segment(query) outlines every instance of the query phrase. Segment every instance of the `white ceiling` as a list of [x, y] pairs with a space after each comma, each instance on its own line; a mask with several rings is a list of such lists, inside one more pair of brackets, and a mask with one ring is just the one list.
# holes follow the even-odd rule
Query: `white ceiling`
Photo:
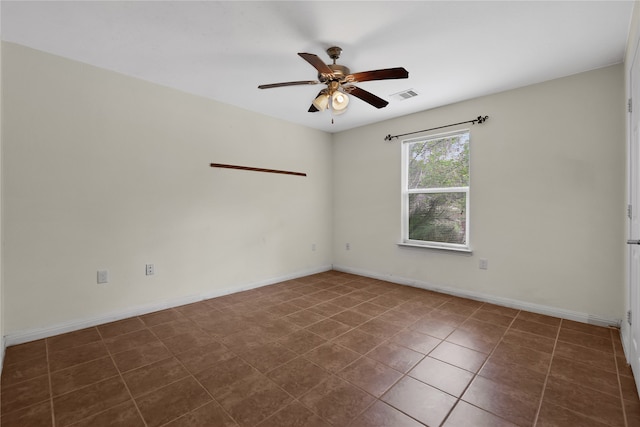
[[[633, 5], [632, 1], [316, 1], [158, 1], [4, 1], [0, 3], [2, 40], [13, 42], [306, 126], [330, 132], [336, 132], [468, 99], [622, 62]], [[402, 66], [409, 71], [409, 79], [364, 82], [357, 85], [391, 102], [386, 108], [378, 110], [358, 99], [352, 99], [348, 111], [331, 122], [331, 112], [307, 113], [308, 107], [321, 86], [297, 86], [258, 90], [258, 84], [317, 79], [317, 71], [296, 53], [301, 52], [315, 53], [330, 64], [325, 49], [334, 45], [344, 48], [339, 62], [355, 72]], [[411, 88], [420, 95], [400, 102], [388, 96]]]

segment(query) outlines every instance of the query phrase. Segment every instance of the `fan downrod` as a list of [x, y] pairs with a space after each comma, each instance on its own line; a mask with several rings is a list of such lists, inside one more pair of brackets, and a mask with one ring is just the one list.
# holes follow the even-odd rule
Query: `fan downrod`
[[329, 56], [333, 61], [333, 63], [327, 65], [332, 71], [332, 77], [327, 77], [319, 73], [317, 78], [323, 83], [327, 83], [333, 81], [342, 81], [346, 76], [351, 74], [350, 69], [347, 67], [342, 65], [336, 64], [336, 60], [339, 58], [342, 51], [342, 48], [334, 46], [327, 49], [326, 51]]
[[328, 55], [333, 61], [334, 65], [335, 64], [337, 59], [339, 58], [342, 51], [341, 47], [334, 46], [329, 48], [326, 51]]

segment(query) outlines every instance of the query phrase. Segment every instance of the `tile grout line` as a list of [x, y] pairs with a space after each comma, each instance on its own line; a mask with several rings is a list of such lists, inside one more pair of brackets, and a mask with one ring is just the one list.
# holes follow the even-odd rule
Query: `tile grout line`
[[551, 357], [543, 385], [542, 391], [540, 396], [540, 400], [536, 412], [532, 426], [536, 426], [538, 422], [543, 402], [545, 393], [550, 375], [551, 370], [554, 360], [555, 353], [560, 333], [564, 319], [560, 318], [560, 323], [558, 326], [558, 328], [554, 342], [553, 351], [552, 349]]
[[616, 346], [612, 335], [614, 330], [610, 328], [610, 335], [611, 343], [613, 348], [613, 352], [616, 369], [616, 377], [618, 385], [618, 388], [623, 417], [625, 427], [629, 426], [626, 412], [626, 408], [625, 401], [620, 378], [620, 370], [618, 366], [618, 359], [616, 350]]
[[[172, 358], [177, 361], [188, 374], [189, 375], [149, 391], [144, 394], [148, 394], [175, 383], [184, 379], [190, 377], [211, 397], [212, 401], [216, 403], [224, 413], [228, 415], [233, 421], [237, 423], [235, 419], [217, 400], [209, 391], [195, 376], [184, 364], [166, 345], [163, 340], [159, 338], [155, 332], [151, 330], [151, 327], [145, 325], [145, 326], [153, 336], [157, 338], [158, 340], [171, 356], [166, 359]], [[219, 342], [216, 338], [212, 336], [209, 332], [203, 329], [191, 318], [180, 313], [184, 317], [192, 323], [194, 327], [211, 337], [214, 341]], [[168, 421], [160, 426], [161, 427], [186, 416], [188, 414], [212, 402], [207, 402], [183, 414], [178, 417]], [[146, 419], [144, 420], [133, 395], [131, 395], [135, 405], [147, 427]], [[146, 367], [158, 362], [158, 361], [130, 370], [132, 371]], [[154, 325], [155, 326], [172, 322], [170, 321]], [[232, 350], [220, 343], [222, 345], [230, 351], [235, 354]], [[213, 310], [220, 311], [216, 309], [212, 307]], [[144, 320], [140, 320], [144, 323]], [[123, 382], [125, 382], [123, 377]]]
[[[487, 357], [483, 363], [473, 375], [471, 379], [467, 384], [462, 391], [459, 396], [456, 397], [456, 402], [452, 406], [440, 424], [441, 427], [446, 423], [449, 418], [462, 399], [462, 397], [465, 393], [471, 384], [476, 378], [479, 372], [487, 361], [491, 355], [497, 344], [492, 351]], [[446, 342], [446, 338], [452, 335], [462, 325], [468, 320], [477, 312], [479, 311], [481, 307], [485, 305], [485, 303], [483, 303], [475, 309], [468, 317], [440, 342]], [[425, 357], [426, 358], [435, 349], [434, 347]], [[445, 305], [444, 303], [439, 306]]]
[[[426, 358], [428, 354], [425, 354], [417, 363], [406, 372], [400, 372], [380, 361], [373, 359], [375, 362], [384, 365], [393, 370], [402, 374], [398, 379], [394, 382], [378, 397], [361, 388], [347, 379], [340, 377], [345, 381], [357, 388], [374, 397], [373, 402], [369, 405], [350, 421], [348, 425], [351, 425], [359, 416], [363, 414], [379, 401], [394, 408], [419, 423], [422, 424], [419, 420], [399, 409], [381, 399], [385, 394], [401, 381], [408, 376], [409, 372]], [[401, 332], [408, 329], [408, 327], [404, 327], [403, 329], [392, 335], [380, 344], [376, 346], [364, 354], [360, 354], [360, 357], [342, 369], [341, 371], [345, 369], [362, 358], [367, 357], [367, 355], [384, 343], [390, 340]], [[399, 344], [396, 345], [407, 348]], [[419, 352], [417, 353], [423, 354]]]
[[[116, 369], [121, 380], [125, 387], [136, 410], [142, 421], [144, 426], [147, 427], [148, 425], [141, 412], [139, 407], [132, 394], [130, 389], [126, 382], [120, 369], [116, 363], [114, 357], [113, 359], [113, 354], [106, 345], [104, 338], [98, 327], [95, 327], [100, 337], [103, 344], [104, 344], [110, 359]], [[99, 413], [105, 412], [112, 408], [107, 408]], [[144, 323], [137, 315], [136, 317]], [[94, 414], [93, 416], [98, 415]]]
[[[382, 399], [382, 395], [383, 396], [396, 385], [405, 378], [409, 376], [409, 372], [416, 366], [428, 357], [428, 355], [433, 349], [428, 353], [426, 354], [417, 362], [409, 369], [405, 372], [396, 371], [402, 374], [400, 378], [396, 381], [379, 397], [372, 395], [374, 397], [374, 401], [349, 422], [349, 426], [350, 425], [357, 420], [357, 417], [363, 414], [375, 404], [379, 401], [395, 409], [403, 414], [408, 417], [423, 425], [425, 424], [411, 415], [403, 411], [403, 410], [392, 405], [383, 400]], [[393, 337], [397, 335], [401, 332], [410, 328], [406, 326], [399, 331], [387, 338], [380, 344], [371, 349], [367, 353], [359, 355], [362, 356], [347, 366], [347, 367], [354, 363], [358, 360], [363, 357], [368, 357], [366, 356], [385, 342], [390, 341]], [[448, 299], [439, 304], [434, 307], [431, 307], [427, 314], [448, 302]], [[376, 316], [372, 317], [371, 321], [372, 320], [391, 310], [391, 308], [386, 311]], [[361, 390], [363, 389], [358, 386], [345, 379], [344, 380]], [[387, 365], [374, 359], [377, 363], [381, 363], [387, 367]], [[402, 344], [396, 344], [406, 349], [407, 347], [400, 345]], [[405, 303], [403, 303], [397, 306], [399, 307]], [[367, 393], [371, 395], [371, 393], [369, 393], [365, 390], [363, 390]], [[421, 319], [419, 319], [412, 323], [412, 324], [416, 322]], [[389, 369], [395, 369], [389, 366]], [[444, 342], [443, 338], [440, 342]], [[451, 408], [455, 407], [455, 403]], [[424, 354], [419, 352], [417, 353]], [[421, 316], [421, 318], [423, 317], [425, 316]], [[428, 385], [431, 387], [433, 386]], [[414, 377], [409, 377], [412, 378]], [[445, 419], [446, 421], [446, 416]]]
[[[500, 343], [503, 339], [507, 332], [510, 330], [511, 326], [515, 321], [519, 314], [520, 314], [521, 310], [518, 310], [509, 324], [506, 328], [505, 331], [500, 339], [489, 354], [488, 354], [483, 363], [476, 372], [473, 372], [473, 376], [465, 388], [457, 398], [456, 403], [452, 406], [450, 410], [442, 421], [441, 426], [445, 424], [452, 412], [462, 399], [462, 397], [471, 384], [479, 374], [480, 371], [488, 361], [491, 356], [495, 351]], [[488, 304], [484, 302], [473, 311], [465, 320], [450, 333], [446, 337], [441, 339], [436, 337], [433, 338], [439, 339], [441, 342], [447, 342], [446, 339], [458, 329], [460, 325], [464, 324], [468, 320], [486, 304]], [[429, 313], [436, 310], [450, 301], [451, 300], [446, 300], [441, 303], [430, 309]], [[408, 376], [413, 379], [416, 379], [408, 375], [413, 368], [413, 366], [410, 370], [402, 374], [404, 375], [393, 384], [395, 385], [403, 379]], [[430, 351], [418, 362], [414, 366], [414, 367], [424, 360], [435, 350], [436, 347]], [[420, 421], [396, 407], [391, 405], [392, 407], [420, 423]], [[478, 408], [489, 413], [501, 419], [505, 419], [504, 418], [486, 410], [487, 409]], [[392, 336], [392, 337], [396, 335], [406, 329], [409, 329], [409, 327], [405, 327], [400, 331]], [[494, 323], [478, 320], [479, 322], [495, 325]], [[442, 362], [452, 366], [457, 367], [457, 366], [447, 362], [442, 361]], [[429, 386], [441, 391], [445, 392], [431, 385], [427, 384]], [[386, 404], [387, 403], [379, 398], [376, 399], [379, 400]], [[472, 350], [474, 350], [464, 346], [460, 346]], [[367, 354], [374, 350], [373, 349], [366, 353]], [[391, 389], [394, 386], [391, 386], [387, 391]], [[397, 344], [403, 347], [401, 344]], [[461, 369], [465, 370], [467, 369], [459, 368]], [[426, 314], [423, 316], [422, 317], [426, 316]], [[427, 334], [425, 335], [432, 336]], [[423, 381], [417, 380], [421, 382]]]
[[[493, 348], [477, 371], [473, 373], [473, 377], [472, 378], [461, 393], [455, 405], [451, 409], [441, 424], [441, 426], [445, 426], [444, 425], [452, 413], [454, 408], [458, 406], [459, 402], [462, 401], [476, 407], [478, 407], [472, 404], [462, 400], [463, 395], [464, 395], [471, 385], [479, 375], [480, 372], [488, 362], [491, 357], [495, 352], [497, 348], [503, 340], [509, 330], [519, 315], [522, 310], [518, 310], [500, 338], [497, 343]], [[487, 410], [488, 409], [478, 408], [497, 417], [501, 419], [505, 419], [504, 418]], [[485, 302], [475, 311], [467, 318], [467, 320], [481, 308], [487, 303]], [[446, 338], [441, 341], [445, 342]], [[463, 346], [461, 347], [468, 348]]]
[[[165, 385], [159, 388], [165, 387], [178, 381], [180, 381], [185, 378], [191, 377], [198, 385], [204, 389], [204, 390], [218, 406], [229, 418], [239, 425], [236, 420], [212, 394], [195, 376], [189, 369], [187, 369], [183, 362], [172, 353], [172, 357], [182, 366], [189, 375], [173, 382]], [[165, 423], [160, 426], [161, 427], [174, 421], [180, 419], [184, 417], [188, 414], [193, 412], [211, 403], [212, 402], [207, 402], [195, 408]], [[228, 349], [230, 351], [235, 354], [232, 350]], [[152, 390], [155, 391], [160, 388]], [[216, 339], [212, 337], [214, 340]], [[219, 343], [223, 345], [225, 344]]]
[[51, 377], [51, 368], [49, 362], [49, 352], [48, 339], [45, 339], [45, 350], [47, 366], [48, 383], [49, 389], [50, 399], [49, 399], [51, 415], [52, 425], [54, 427], [56, 426], [55, 414], [53, 400], [52, 380]]
[[[244, 359], [241, 355], [227, 346], [208, 331], [205, 330], [199, 327], [196, 322], [189, 318], [189, 319], [194, 325], [194, 326], [201, 330], [209, 336], [215, 341], [222, 345], [236, 357], [240, 359], [245, 363], [250, 366], [270, 381], [274, 383], [276, 387], [277, 387], [289, 396], [292, 400], [292, 401], [283, 406], [273, 413], [264, 419], [259, 421], [258, 425], [267, 419], [282, 411], [293, 402], [298, 402], [302, 404], [298, 399], [268, 377], [267, 375], [259, 370], [248, 361]], [[212, 399], [233, 421], [237, 423], [237, 421], [211, 393], [195, 376], [193, 373], [186, 368], [181, 360], [173, 355], [173, 356], [189, 374], [207, 393]], [[292, 351], [296, 355], [292, 360], [304, 356], [296, 352]], [[273, 368], [270, 372], [284, 365], [289, 362], [285, 362]], [[179, 417], [162, 425], [165, 425], [185, 416], [187, 414], [184, 414]], [[308, 409], [322, 420], [324, 419], [303, 404], [304, 407]], [[210, 403], [206, 403], [194, 409], [195, 410], [204, 406]], [[270, 342], [279, 344], [277, 339]], [[281, 316], [278, 318], [283, 318], [287, 316]], [[298, 330], [306, 329], [304, 327]], [[312, 361], [309, 362], [315, 365]], [[187, 412], [189, 413], [194, 410]], [[300, 311], [305, 309], [301, 309]], [[312, 333], [314, 332], [308, 331]], [[329, 374], [333, 374], [329, 372]]]
[[[67, 368], [61, 369], [58, 371], [63, 371], [78, 366], [88, 364], [100, 359], [108, 357], [112, 362], [118, 373], [107, 378], [104, 378], [99, 381], [73, 389], [62, 394], [59, 396], [64, 396], [82, 389], [87, 388], [95, 384], [106, 381], [113, 378], [120, 377], [133, 403], [145, 426], [147, 427], [147, 424], [139, 409], [137, 404], [124, 379], [122, 373], [113, 359], [113, 354], [105, 344], [105, 348], [107, 348], [107, 356], [101, 357], [80, 363]], [[103, 413], [125, 402], [122, 402], [118, 404], [89, 415], [88, 416], [74, 422], [76, 424], [81, 421], [88, 419]], [[95, 327], [102, 343], [104, 344], [105, 339], [103, 338], [102, 334], [97, 327]], [[124, 333], [116, 336], [122, 336], [131, 333], [137, 332], [144, 329], [150, 329], [146, 327], [138, 330]], [[140, 318], [137, 315], [136, 318]]]
[[[429, 355], [438, 346], [436, 346], [427, 353], [415, 364], [406, 372], [402, 373], [402, 376], [389, 387], [381, 397], [378, 397], [371, 395], [375, 398], [373, 403], [363, 410], [359, 415], [365, 412], [379, 400], [385, 404], [389, 405], [414, 420], [422, 424], [422, 423], [411, 415], [398, 408], [394, 406], [389, 404], [380, 398], [387, 392], [402, 380], [407, 377], [414, 379], [417, 381], [423, 382], [410, 376], [409, 373], [413, 368], [426, 359]], [[456, 403], [452, 406], [447, 414], [443, 420], [441, 424], [442, 425], [446, 422], [451, 413], [460, 401], [462, 396], [473, 380], [477, 375], [476, 371], [472, 379], [469, 383], [461, 393], [459, 397], [456, 397]], [[435, 310], [446, 304], [451, 301], [448, 299], [433, 307], [431, 307], [428, 313], [420, 317], [421, 318], [425, 316]], [[390, 341], [393, 337], [406, 330], [410, 330], [409, 326], [405, 326], [399, 331], [387, 338], [385, 341]], [[475, 309], [461, 324], [465, 322], [483, 306], [487, 303], [483, 303]], [[354, 363], [358, 360], [370, 353], [379, 346], [376, 346], [363, 355], [361, 355], [358, 359], [347, 366], [347, 367]], [[455, 329], [444, 338], [440, 340], [440, 343], [445, 342], [447, 337], [448, 337], [452, 334], [457, 330], [459, 326], [458, 325]], [[431, 385], [425, 383], [426, 385], [449, 395], [450, 394]], [[488, 355], [483, 364], [478, 370], [479, 371], [486, 362], [495, 349]], [[360, 387], [356, 385], [345, 379], [349, 383], [360, 389]], [[517, 313], [512, 320], [510, 324], [511, 325], [517, 316]], [[353, 423], [357, 417], [352, 419], [349, 424]], [[406, 348], [408, 348], [404, 346], [398, 343], [399, 346]], [[449, 365], [454, 366], [447, 362], [442, 362]], [[411, 324], [415, 323], [421, 319], [417, 319], [416, 321]], [[503, 336], [509, 328], [507, 327]], [[377, 317], [385, 313], [381, 313], [381, 314], [374, 317]], [[362, 390], [369, 394], [372, 394], [364, 390]], [[454, 398], [456, 396], [450, 395]], [[488, 323], [487, 321], [482, 323]], [[440, 338], [435, 337], [434, 338], [438, 339]], [[466, 348], [468, 347], [462, 346], [460, 346]], [[377, 363], [382, 363], [381, 361]], [[427, 334], [425, 335], [432, 336]], [[401, 306], [401, 304], [397, 306]], [[392, 309], [386, 310], [388, 311]], [[394, 368], [389, 367], [392, 369]], [[496, 346], [497, 348], [497, 343]], [[438, 360], [440, 359], [435, 359]]]
[[[339, 337], [356, 329], [359, 325], [354, 327], [350, 325], [350, 329], [339, 335], [330, 339], [326, 339], [326, 338], [313, 332], [308, 330], [308, 327], [328, 319], [336, 315], [352, 309], [352, 308], [369, 301], [366, 301], [362, 301], [354, 306], [345, 308], [341, 306], [342, 310], [330, 316], [321, 315], [325, 318], [324, 319], [301, 328], [298, 330], [305, 330], [326, 340], [326, 342], [315, 347], [302, 354], [292, 351], [297, 356], [292, 359], [303, 358], [315, 366], [317, 366], [327, 372], [331, 377], [335, 377], [345, 382], [370, 395], [374, 398], [372, 403], [368, 405], [353, 418], [349, 421], [349, 425], [360, 415], [365, 412], [374, 404], [379, 400], [378, 398], [365, 390], [364, 390], [347, 380], [337, 375], [337, 372], [332, 372], [327, 370], [313, 361], [303, 356], [317, 348], [328, 343], [333, 343], [350, 351], [352, 350], [333, 342]], [[330, 424], [328, 420], [323, 417], [312, 409], [303, 404], [300, 399], [321, 384], [325, 383], [328, 380], [323, 380], [302, 394], [301, 396], [297, 397], [293, 395], [283, 388], [278, 384], [274, 382], [275, 385], [291, 397], [293, 401], [279, 409], [258, 423], [258, 426], [266, 420], [281, 412], [293, 402], [297, 402], [320, 419]], [[273, 382], [266, 374], [290, 362], [288, 361], [275, 367], [266, 373], [259, 372], [268, 379]], [[332, 300], [325, 300], [311, 306], [297, 311], [307, 310], [314, 306], [329, 302]], [[360, 356], [352, 362], [345, 366], [340, 371], [344, 369], [363, 357], [365, 355], [355, 352]], [[385, 311], [375, 316], [372, 316], [366, 323], [384, 313], [388, 312], [392, 308], [389, 308]], [[349, 293], [357, 291], [358, 289], [353, 288], [354, 290], [346, 294], [341, 294], [340, 296], [348, 295]], [[243, 359], [248, 364], [257, 370], [251, 363]], [[346, 283], [334, 285], [337, 286], [344, 286]], [[283, 319], [289, 315], [281, 316], [279, 318]], [[279, 343], [279, 339], [277, 339], [272, 342]], [[238, 357], [242, 358], [241, 356], [236, 353]], [[340, 322], [336, 320], [336, 322], [342, 323]], [[317, 292], [322, 292], [322, 290]], [[332, 289], [330, 288], [326, 290]]]
[[[56, 396], [53, 392], [52, 374], [66, 370], [80, 365], [87, 364], [105, 357], [105, 356], [80, 363], [67, 368], [60, 369], [54, 372], [51, 371], [49, 355], [50, 357], [49, 347], [47, 343], [48, 338], [44, 338], [43, 340], [45, 348], [45, 357], [47, 369], [47, 373], [39, 376], [37, 378], [47, 375], [48, 379], [49, 399], [49, 409], [51, 413], [52, 426], [55, 426], [55, 415], [53, 401], [55, 397], [64, 396], [82, 388], [89, 387], [91, 384], [79, 387]], [[31, 408], [45, 402], [47, 400], [43, 400], [31, 404], [8, 413], [10, 414], [29, 408]], [[116, 377], [117, 374], [99, 381], [99, 382]], [[21, 382], [26, 382], [36, 378], [30, 378]], [[74, 424], [80, 421], [78, 419]], [[8, 414], [2, 414], [3, 416]]]
[[[412, 368], [408, 371], [404, 373], [396, 370], [393, 368], [385, 364], [374, 359], [373, 360], [386, 366], [393, 370], [402, 374], [380, 397], [374, 395], [358, 386], [347, 379], [342, 377], [338, 375], [338, 373], [355, 363], [359, 360], [368, 356], [366, 355], [370, 353], [376, 348], [383, 344], [376, 345], [376, 346], [363, 354], [356, 351], [350, 349], [335, 342], [335, 340], [341, 336], [346, 334], [358, 328], [362, 325], [367, 323], [387, 313], [392, 310], [401, 306], [410, 300], [407, 300], [402, 303], [397, 305], [393, 307], [387, 307], [381, 306], [379, 307], [386, 308], [386, 310], [378, 314], [373, 316], [365, 322], [356, 326], [351, 327], [349, 330], [327, 341], [329, 343], [333, 343], [350, 351], [353, 351], [359, 355], [359, 357], [341, 369], [337, 372], [331, 372], [327, 371], [331, 376], [335, 376], [341, 380], [346, 382], [356, 388], [373, 397], [373, 401], [368, 405], [349, 421], [347, 425], [352, 425], [358, 418], [360, 416], [370, 409], [374, 405], [378, 402], [381, 402], [394, 408], [419, 423], [424, 424], [410, 415], [390, 405], [381, 399], [382, 396], [408, 375], [408, 373]], [[388, 337], [385, 337], [383, 343], [391, 340], [395, 336], [401, 332], [408, 329], [408, 326], [406, 326], [401, 329]], [[370, 300], [362, 301], [354, 306], [345, 309], [340, 312], [341, 313], [345, 311], [350, 310], [359, 305], [366, 303], [370, 303], [375, 305], [379, 304], [371, 303], [371, 298]], [[310, 408], [303, 404], [304, 406], [321, 419], [328, 422], [328, 421], [315, 412]], [[302, 397], [308, 393], [314, 388], [320, 384], [325, 382], [325, 380], [303, 393]], [[425, 354], [414, 366], [419, 363], [427, 357], [427, 354]], [[437, 308], [447, 302], [445, 301], [436, 306]], [[307, 352], [302, 355], [299, 355], [299, 357], [303, 357], [303, 355], [314, 349], [312, 349]], [[354, 289], [353, 293], [362, 289]], [[432, 307], [429, 311], [433, 311], [436, 308]], [[315, 365], [320, 366], [312, 361], [310, 362]], [[398, 344], [399, 346], [407, 348], [399, 344]], [[342, 284], [348, 286], [346, 283]], [[381, 294], [377, 296], [385, 295]], [[329, 302], [330, 300], [323, 302]], [[334, 316], [338, 314], [337, 312]], [[316, 348], [320, 346], [314, 347]]]
[[[382, 306], [379, 307], [386, 308], [386, 310], [374, 316], [370, 316], [370, 319], [356, 326], [346, 325], [351, 326], [350, 329], [339, 335], [327, 341], [327, 343], [332, 343], [353, 352], [358, 354], [359, 357], [344, 367], [337, 372], [331, 372], [322, 367], [317, 364], [312, 360], [305, 358], [305, 360], [309, 360], [309, 362], [315, 365], [328, 372], [330, 376], [334, 376], [343, 381], [354, 387], [358, 390], [360, 390], [369, 395], [373, 397], [373, 401], [357, 414], [349, 421], [347, 425], [351, 425], [357, 418], [363, 414], [379, 401], [381, 401], [380, 397], [378, 397], [372, 394], [349, 381], [349, 380], [338, 375], [339, 372], [345, 369], [364, 357], [374, 349], [369, 350], [367, 353], [363, 354], [350, 349], [335, 342], [336, 339], [348, 333], [373, 320], [397, 307], [395, 306], [390, 308]], [[299, 403], [321, 419], [329, 424], [332, 424], [319, 414], [315, 412], [312, 408], [309, 408], [305, 405], [299, 400], [301, 398], [310, 392], [319, 385], [327, 381], [325, 380], [308, 390], [300, 396], [300, 398], [293, 398]], [[350, 307], [346, 308], [330, 317], [325, 317], [328, 319], [336, 315], [352, 309], [362, 304], [366, 303], [370, 303], [375, 305], [379, 305], [369, 301], [376, 298], [371, 298], [370, 300], [362, 301], [355, 305]], [[322, 345], [317, 346], [298, 356], [298, 357], [302, 357], [314, 349], [319, 347], [325, 344], [320, 344]], [[389, 389], [399, 382], [407, 374], [403, 374]], [[355, 289], [347, 294], [340, 295], [343, 296], [348, 295], [349, 293], [356, 292], [363, 289], [352, 288]], [[337, 286], [348, 286], [346, 283], [335, 285]], [[385, 340], [386, 343], [389, 339], [394, 336], [401, 331], [398, 332]], [[326, 303], [332, 300], [327, 300], [319, 304]], [[310, 325], [302, 329], [306, 330]], [[401, 306], [404, 302], [398, 305]], [[381, 294], [377, 296], [385, 295]], [[279, 410], [275, 413], [280, 412]], [[335, 298], [340, 298], [339, 296]], [[312, 333], [312, 331], [307, 331]], [[378, 346], [373, 347], [377, 348]], [[382, 363], [377, 361], [375, 362]], [[389, 367], [390, 369], [394, 368]]]

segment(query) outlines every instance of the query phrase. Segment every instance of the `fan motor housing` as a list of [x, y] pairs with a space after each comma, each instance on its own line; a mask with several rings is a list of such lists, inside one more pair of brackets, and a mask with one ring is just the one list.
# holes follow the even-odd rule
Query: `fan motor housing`
[[337, 80], [339, 81], [344, 79], [347, 75], [351, 74], [351, 73], [348, 67], [336, 64], [326, 64], [333, 72], [333, 77], [328, 77], [320, 73], [318, 75], [318, 79], [322, 82]]

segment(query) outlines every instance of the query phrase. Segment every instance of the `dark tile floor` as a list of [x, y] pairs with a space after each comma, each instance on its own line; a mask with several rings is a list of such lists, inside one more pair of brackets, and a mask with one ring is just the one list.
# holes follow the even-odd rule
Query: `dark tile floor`
[[581, 426], [640, 426], [640, 404], [631, 371], [624, 361], [618, 330], [588, 325], [332, 271], [7, 348], [0, 390], [1, 427], [77, 426], [163, 426], [358, 427]]

